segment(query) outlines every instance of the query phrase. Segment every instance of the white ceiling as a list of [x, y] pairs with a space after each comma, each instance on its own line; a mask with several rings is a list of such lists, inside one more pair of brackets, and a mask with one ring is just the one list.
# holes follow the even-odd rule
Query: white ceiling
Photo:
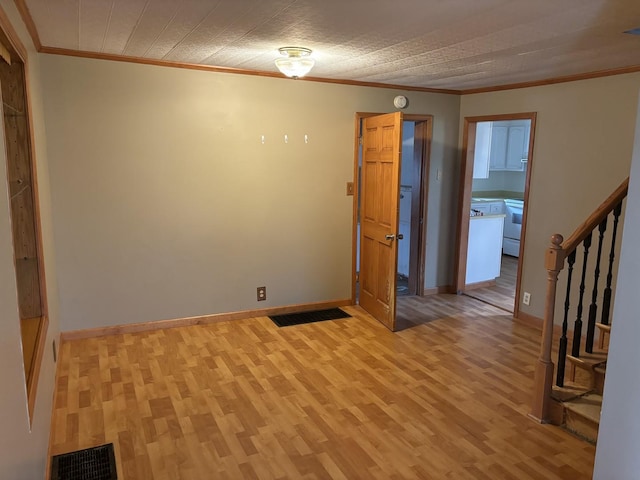
[[640, 65], [640, 37], [621, 33], [640, 26], [640, 0], [45, 0], [21, 0], [29, 8], [43, 46], [179, 62], [273, 72], [277, 71], [273, 62], [281, 46], [303, 46], [313, 49], [316, 65], [309, 76], [411, 86], [460, 90], [533, 81], [610, 69]]

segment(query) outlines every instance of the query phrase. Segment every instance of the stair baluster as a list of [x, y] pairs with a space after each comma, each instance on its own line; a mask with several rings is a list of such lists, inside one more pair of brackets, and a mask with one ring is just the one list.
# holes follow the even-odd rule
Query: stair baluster
[[613, 229], [611, 242], [611, 246], [609, 258], [608, 272], [606, 280], [606, 287], [604, 291], [602, 316], [601, 319], [601, 323], [605, 325], [609, 324], [611, 306], [612, 288], [611, 288], [613, 276], [613, 268], [615, 256], [615, 250], [618, 224], [622, 209], [622, 200], [615, 208], [613, 211], [614, 217]]
[[576, 249], [567, 257], [568, 267], [567, 284], [564, 308], [564, 314], [562, 326], [562, 334], [559, 340], [559, 349], [557, 371], [556, 385], [559, 387], [564, 387], [564, 381], [567, 347], [567, 341], [568, 319], [570, 304], [570, 297], [572, 277], [576, 256]]
[[592, 301], [589, 310], [589, 314], [587, 326], [586, 342], [585, 349], [587, 353], [593, 353], [593, 349], [597, 311], [598, 286], [600, 274], [600, 266], [604, 234], [607, 227], [607, 217], [599, 224], [599, 237], [596, 262], [594, 274], [594, 284], [592, 294]]
[[574, 324], [574, 333], [572, 347], [572, 356], [576, 357], [580, 357], [580, 349], [582, 333], [582, 326], [583, 300], [585, 289], [585, 283], [589, 249], [591, 245], [592, 233], [590, 233], [584, 240], [583, 244], [584, 248], [584, 252], [582, 270], [581, 281], [579, 289], [579, 299], [577, 307], [577, 311], [576, 320]]

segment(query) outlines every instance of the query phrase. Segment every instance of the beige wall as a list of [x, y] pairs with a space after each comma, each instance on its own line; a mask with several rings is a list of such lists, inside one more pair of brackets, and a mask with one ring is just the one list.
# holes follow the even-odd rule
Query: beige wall
[[593, 479], [598, 480], [614, 479], [619, 480], [637, 480], [640, 467], [640, 459], [637, 446], [640, 441], [640, 421], [637, 414], [637, 406], [640, 399], [640, 378], [635, 360], [638, 349], [637, 340], [640, 336], [640, 323], [637, 318], [638, 306], [638, 282], [640, 282], [640, 258], [637, 247], [640, 242], [640, 107], [639, 105], [636, 124], [635, 142], [629, 189], [625, 226], [620, 254], [619, 286], [616, 292], [616, 304], [613, 311], [615, 326], [612, 330], [608, 355], [603, 407], [599, 429]]
[[[44, 91], [56, 240], [62, 330], [70, 330], [312, 302], [348, 299], [351, 291], [352, 197], [345, 196], [345, 182], [353, 180], [354, 116], [356, 111], [392, 112], [392, 100], [400, 91], [206, 72], [57, 56], [43, 55]], [[452, 270], [452, 233], [455, 229], [455, 192], [457, 188], [459, 96], [406, 92], [412, 104], [408, 112], [435, 115], [432, 165], [444, 170], [443, 180], [429, 191], [437, 211], [428, 219], [431, 238], [427, 267], [429, 281], [449, 283]], [[268, 301], [256, 303], [256, 286], [266, 285]]]
[[[43, 238], [49, 298], [50, 325], [47, 334], [46, 344], [38, 388], [33, 423], [29, 424], [22, 355], [9, 209], [5, 159], [0, 162], [0, 319], [0, 377], [2, 381], [2, 391], [0, 398], [0, 478], [14, 480], [43, 478], [49, 434], [55, 366], [53, 362], [51, 346], [53, 340], [58, 334], [57, 295], [55, 265], [53, 261], [53, 238], [50, 214], [49, 186], [46, 156], [46, 146], [42, 104], [41, 100], [39, 59], [33, 48], [13, 2], [8, 0], [0, 0], [0, 4], [9, 17], [23, 42], [29, 49], [29, 89], [31, 97], [35, 135], [35, 151], [37, 163], [43, 230]], [[0, 134], [1, 142], [0, 151], [4, 151], [4, 136]]]
[[523, 311], [541, 318], [543, 311], [546, 283], [546, 272], [543, 267], [544, 254], [552, 234], [559, 233], [567, 236], [629, 175], [640, 74], [630, 74], [604, 78], [500, 92], [463, 96], [461, 102], [461, 125], [464, 117], [471, 116], [534, 111], [538, 112], [533, 159], [528, 165], [532, 170], [522, 288], [532, 294], [530, 306], [519, 305]]

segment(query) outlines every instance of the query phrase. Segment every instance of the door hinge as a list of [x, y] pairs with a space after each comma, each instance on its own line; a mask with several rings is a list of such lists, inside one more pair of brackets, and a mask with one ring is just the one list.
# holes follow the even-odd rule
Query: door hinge
[[359, 145], [363, 145], [363, 138], [361, 135], [359, 138]]

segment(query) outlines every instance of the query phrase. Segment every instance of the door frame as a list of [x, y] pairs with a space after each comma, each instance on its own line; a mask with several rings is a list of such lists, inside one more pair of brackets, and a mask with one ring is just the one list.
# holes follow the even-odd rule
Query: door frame
[[[419, 165], [414, 160], [414, 169], [420, 167], [421, 171], [419, 176], [420, 186], [418, 193], [412, 190], [412, 219], [414, 212], [415, 205], [419, 206], [418, 214], [422, 221], [422, 227], [414, 230], [412, 221], [411, 240], [411, 245], [417, 245], [410, 251], [410, 274], [416, 269], [417, 281], [416, 296], [424, 296], [424, 282], [426, 251], [426, 233], [428, 206], [428, 184], [431, 146], [433, 127], [433, 115], [409, 114], [403, 114], [403, 121], [415, 122], [417, 126], [421, 122], [420, 135], [420, 141], [421, 145], [420, 152], [421, 159]], [[351, 300], [352, 304], [356, 304], [357, 265], [358, 255], [357, 247], [358, 237], [357, 229], [360, 188], [358, 175], [360, 142], [360, 126], [362, 119], [385, 114], [370, 112], [356, 112], [355, 117], [354, 152], [353, 197], [352, 244], [352, 279]], [[414, 145], [414, 155], [417, 155], [416, 150]], [[418, 130], [416, 127], [416, 138]]]
[[458, 294], [464, 293], [466, 289], [466, 269], [469, 234], [469, 214], [471, 203], [476, 126], [478, 122], [516, 120], [530, 120], [531, 122], [525, 183], [523, 217], [516, 280], [516, 286], [513, 316], [517, 319], [520, 309], [520, 296], [525, 243], [529, 201], [531, 172], [533, 165], [533, 154], [537, 112], [532, 112], [464, 117], [460, 184], [458, 216], [458, 232], [456, 240], [456, 257], [455, 282], [456, 290]]
[[[40, 302], [41, 316], [34, 342], [31, 372], [24, 371], [25, 389], [29, 422], [30, 428], [33, 423], [40, 370], [43, 362], [45, 345], [47, 338], [49, 323], [49, 316], [44, 254], [39, 187], [38, 182], [37, 161], [35, 149], [35, 136], [33, 124], [32, 103], [32, 92], [30, 86], [29, 54], [4, 11], [0, 7], [0, 42], [8, 49], [14, 63], [22, 65], [22, 77], [19, 81], [21, 91], [24, 98], [26, 133], [21, 145], [24, 149], [24, 154], [28, 156], [31, 179], [31, 198], [33, 202], [33, 224], [35, 232], [35, 249], [37, 259], [36, 263], [38, 271], [38, 287], [40, 291]], [[23, 319], [19, 313], [20, 325], [20, 340], [23, 341], [22, 324]], [[3, 117], [1, 126], [2, 130], [0, 134], [5, 136], [5, 144], [7, 141]], [[4, 160], [6, 164], [8, 155], [5, 145]], [[16, 282], [20, 282], [15, 270]], [[4, 116], [4, 106], [0, 111]]]

